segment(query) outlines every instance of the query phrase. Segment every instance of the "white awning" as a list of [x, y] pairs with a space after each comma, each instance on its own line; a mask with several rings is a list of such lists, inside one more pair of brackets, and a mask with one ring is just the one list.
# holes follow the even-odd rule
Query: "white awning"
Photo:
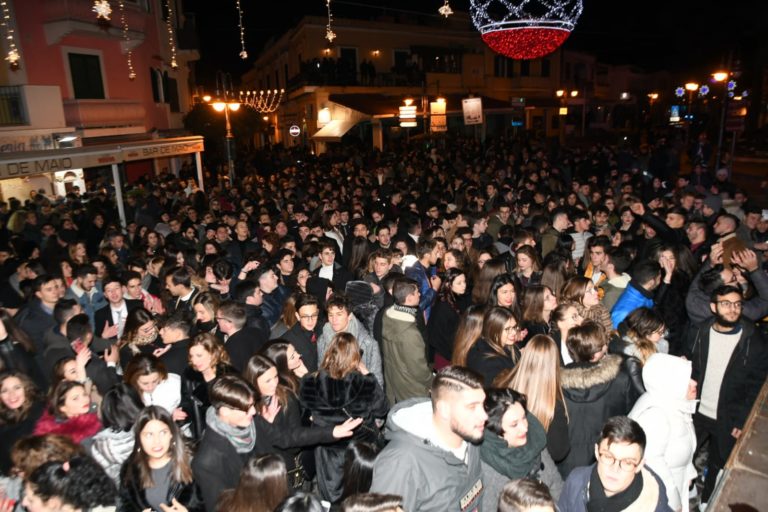
[[345, 120], [332, 120], [322, 128], [314, 134], [311, 138], [317, 141], [328, 142], [340, 142], [343, 135], [345, 134], [361, 120], [356, 119], [349, 119]]

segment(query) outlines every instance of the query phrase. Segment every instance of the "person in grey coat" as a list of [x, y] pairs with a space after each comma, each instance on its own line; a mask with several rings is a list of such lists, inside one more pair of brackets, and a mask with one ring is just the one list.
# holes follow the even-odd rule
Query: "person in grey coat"
[[483, 405], [485, 394], [482, 385], [482, 377], [464, 367], [450, 366], [439, 371], [432, 384], [430, 398], [414, 398], [398, 403], [389, 413], [386, 435], [390, 442], [375, 460], [370, 492], [401, 495], [403, 499], [402, 510], [425, 512], [453, 512], [482, 510], [483, 484], [479, 448], [475, 445], [482, 439], [487, 417]]
[[354, 336], [360, 346], [362, 361], [383, 388], [384, 384], [381, 356], [378, 344], [373, 337], [351, 311], [350, 305], [346, 297], [340, 294], [334, 294], [328, 301], [326, 307], [328, 322], [323, 327], [322, 332], [317, 341], [318, 362], [322, 362], [326, 351], [335, 334], [342, 332], [346, 332]]

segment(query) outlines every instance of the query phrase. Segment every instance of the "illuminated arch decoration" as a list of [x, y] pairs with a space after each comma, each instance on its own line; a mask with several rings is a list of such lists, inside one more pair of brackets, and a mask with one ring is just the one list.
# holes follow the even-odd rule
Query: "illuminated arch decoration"
[[582, 0], [470, 0], [470, 10], [473, 24], [480, 33], [484, 42], [495, 52], [514, 59], [536, 59], [551, 53], [561, 46], [569, 36], [582, 12], [583, 8]]

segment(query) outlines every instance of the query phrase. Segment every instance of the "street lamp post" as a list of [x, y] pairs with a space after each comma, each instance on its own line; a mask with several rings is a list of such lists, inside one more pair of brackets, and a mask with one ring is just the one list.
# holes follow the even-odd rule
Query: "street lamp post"
[[[225, 121], [226, 133], [225, 137], [228, 171], [228, 177], [230, 182], [230, 186], [234, 186], [235, 178], [235, 171], [234, 162], [232, 154], [233, 134], [231, 129], [230, 112], [235, 112], [239, 110], [241, 105], [240, 101], [231, 97], [227, 88], [227, 80], [228, 76], [220, 73], [217, 76], [217, 96], [214, 100], [208, 95], [203, 97], [204, 102], [211, 104], [215, 111], [225, 113]], [[220, 83], [222, 88], [220, 93], [219, 87]]]
[[722, 149], [724, 134], [725, 122], [728, 99], [727, 82], [729, 75], [729, 73], [725, 71], [719, 71], [712, 74], [713, 79], [717, 82], [723, 83], [723, 96], [721, 104], [721, 115], [719, 132], [718, 137], [717, 154], [715, 164], [715, 171], [720, 164], [722, 154]]
[[687, 122], [686, 143], [686, 147], [690, 139], [691, 131], [691, 127], [693, 119], [692, 114], [692, 107], [693, 95], [699, 88], [699, 84], [694, 82], [689, 82], [684, 85], [686, 91], [688, 91], [688, 103]]
[[[565, 89], [558, 89], [555, 94], [561, 101], [561, 105], [559, 109], [559, 115], [561, 118], [559, 129], [559, 136], [560, 144], [564, 146], [565, 140], [565, 122], [568, 111], [568, 97], [575, 98], [579, 95], [579, 90], [573, 90], [569, 91]], [[584, 130], [584, 119], [582, 119], [582, 130]]]

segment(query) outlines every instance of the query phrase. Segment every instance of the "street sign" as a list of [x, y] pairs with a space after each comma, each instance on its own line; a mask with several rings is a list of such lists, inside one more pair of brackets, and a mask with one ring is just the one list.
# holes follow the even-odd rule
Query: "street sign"
[[725, 122], [725, 131], [732, 132], [743, 132], [745, 129], [745, 121], [747, 113], [747, 106], [742, 102], [735, 101], [728, 104], [726, 121]]
[[291, 125], [289, 128], [289, 134], [293, 137], [297, 137], [300, 135], [301, 131], [300, 127], [297, 125]]

